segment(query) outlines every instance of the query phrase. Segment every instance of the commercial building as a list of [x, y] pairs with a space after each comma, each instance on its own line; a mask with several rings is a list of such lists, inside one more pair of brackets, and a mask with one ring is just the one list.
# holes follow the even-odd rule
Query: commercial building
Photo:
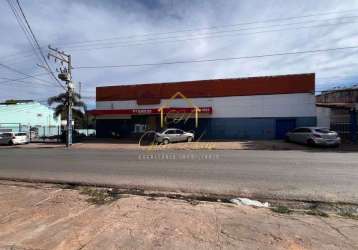
[[44, 134], [49, 135], [58, 133], [58, 130], [61, 124], [60, 117], [54, 119], [54, 110], [45, 105], [39, 103], [31, 100], [24, 101], [17, 101], [13, 103], [0, 103], [0, 132], [28, 132], [32, 127], [32, 131], [37, 131], [40, 135]]
[[301, 74], [297, 75], [290, 75], [208, 80], [168, 83], [108, 86], [96, 88], [96, 109], [91, 112], [96, 116], [97, 137], [111, 137], [115, 136], [124, 137], [136, 136], [147, 130], [160, 130], [164, 127], [172, 127], [195, 131], [197, 136], [215, 139], [266, 139], [283, 138], [287, 131], [297, 126], [316, 126], [316, 112], [314, 91], [315, 87], [315, 74]]

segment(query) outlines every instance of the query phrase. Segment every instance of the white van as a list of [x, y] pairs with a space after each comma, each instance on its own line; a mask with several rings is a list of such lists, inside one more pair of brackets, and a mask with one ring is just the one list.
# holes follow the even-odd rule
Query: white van
[[29, 141], [28, 136], [26, 132], [20, 132], [16, 133], [12, 132], [8, 132], [4, 133], [1, 133], [0, 136], [0, 144], [14, 145], [17, 144], [25, 144], [29, 143]]

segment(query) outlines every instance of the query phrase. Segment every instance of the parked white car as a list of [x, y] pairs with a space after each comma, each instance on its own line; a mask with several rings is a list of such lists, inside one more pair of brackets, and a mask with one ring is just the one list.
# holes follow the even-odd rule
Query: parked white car
[[7, 132], [5, 133], [1, 133], [0, 136], [0, 144], [14, 145], [17, 144], [24, 144], [29, 143], [29, 139], [27, 133], [23, 132], [13, 133], [15, 132]]
[[192, 142], [194, 139], [194, 134], [189, 132], [186, 132], [180, 129], [179, 129], [169, 128], [171, 129], [166, 129], [159, 133], [157, 133], [155, 134], [155, 138], [156, 142], [166, 144], [173, 142], [179, 142], [183, 141]]
[[318, 127], [299, 127], [290, 132], [289, 131], [286, 135], [286, 141], [294, 142], [314, 146], [314, 145], [331, 146], [336, 146], [340, 145], [341, 141], [341, 139], [335, 131], [332, 131], [326, 128]]

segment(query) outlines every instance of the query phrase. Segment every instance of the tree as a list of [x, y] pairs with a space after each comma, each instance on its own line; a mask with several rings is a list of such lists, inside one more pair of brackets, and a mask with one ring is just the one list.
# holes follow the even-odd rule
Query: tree
[[10, 100], [6, 100], [4, 103], [8, 105], [17, 104], [18, 102], [19, 101], [12, 99], [8, 99]]
[[[55, 107], [55, 111], [54, 116], [57, 117], [61, 114], [62, 119], [66, 119], [67, 117], [68, 97], [67, 93], [60, 93], [62, 94], [48, 98], [48, 103], [50, 106], [54, 104], [59, 104]], [[83, 119], [87, 108], [85, 103], [81, 100], [81, 95], [77, 93], [73, 93], [71, 97], [71, 98], [73, 117], [75, 120], [79, 121]]]
[[8, 99], [10, 100], [5, 100], [5, 102], [1, 104], [12, 105], [20, 103], [30, 103], [35, 101], [31, 100], [27, 100], [13, 99], [12, 99]]

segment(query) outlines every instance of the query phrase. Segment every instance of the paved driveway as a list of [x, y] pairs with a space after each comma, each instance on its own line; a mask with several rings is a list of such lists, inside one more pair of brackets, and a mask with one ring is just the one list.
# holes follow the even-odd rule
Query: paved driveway
[[268, 151], [252, 150], [248, 151], [226, 150], [190, 150], [174, 151], [110, 150], [105, 151], [76, 149], [68, 150], [60, 148], [54, 149], [8, 149], [0, 150], [0, 177], [12, 178], [44, 179], [46, 180], [95, 183], [166, 190], [192, 192], [206, 192], [218, 194], [243, 195], [255, 195], [285, 198], [298, 198], [320, 200], [358, 202], [358, 153], [287, 151]]

